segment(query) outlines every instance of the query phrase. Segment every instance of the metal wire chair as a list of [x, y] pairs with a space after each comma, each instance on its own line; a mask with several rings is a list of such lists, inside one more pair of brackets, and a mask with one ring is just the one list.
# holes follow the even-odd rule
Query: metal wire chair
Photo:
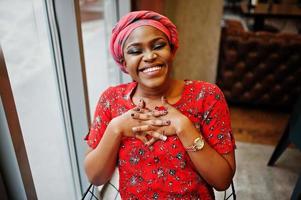
[[89, 186], [83, 195], [82, 200], [98, 200], [107, 199], [114, 200], [121, 199], [120, 196], [120, 194], [118, 188], [110, 182], [109, 182], [103, 186], [100, 192], [96, 185], [95, 186], [91, 184]]
[[236, 194], [234, 185], [233, 180], [230, 186], [230, 187], [232, 191], [227, 197], [227, 190], [224, 191], [224, 200], [228, 200], [232, 197], [233, 200], [236, 200]]
[[98, 195], [97, 197], [98, 193], [97, 195], [97, 189], [94, 188], [97, 187], [91, 184], [89, 186], [83, 195], [82, 200], [86, 200], [90, 199], [90, 200], [94, 199], [95, 200], [99, 200]]
[[[95, 186], [91, 184], [89, 186], [83, 195], [82, 200], [96, 200], [109, 199], [104, 197], [106, 192], [111, 192], [110, 199], [114, 200], [121, 199], [119, 194], [119, 190], [113, 184], [109, 182], [103, 188], [101, 192], [98, 191], [97, 186]], [[230, 187], [231, 191], [231, 192], [228, 196], [227, 191], [229, 190], [225, 190], [224, 193], [224, 200], [230, 200], [231, 197], [233, 199], [231, 200], [236, 200], [236, 194], [234, 185], [233, 180]]]

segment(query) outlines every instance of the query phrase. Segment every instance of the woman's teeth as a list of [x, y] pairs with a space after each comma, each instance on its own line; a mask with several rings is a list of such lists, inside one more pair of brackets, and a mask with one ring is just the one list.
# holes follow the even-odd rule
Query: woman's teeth
[[148, 73], [148, 72], [152, 72], [158, 70], [162, 69], [161, 68], [160, 66], [154, 66], [156, 67], [147, 68], [143, 70], [143, 72]]

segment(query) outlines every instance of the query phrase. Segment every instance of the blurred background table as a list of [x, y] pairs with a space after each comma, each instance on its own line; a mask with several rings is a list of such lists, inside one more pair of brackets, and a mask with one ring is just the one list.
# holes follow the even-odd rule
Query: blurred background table
[[241, 8], [242, 14], [246, 17], [252, 18], [254, 19], [254, 23], [250, 28], [251, 30], [256, 31], [262, 31], [262, 30], [274, 32], [278, 30], [272, 30], [273, 28], [270, 30], [266, 27], [264, 22], [266, 18], [287, 19], [301, 19], [301, 7], [297, 5], [299, 4], [276, 3], [258, 3], [254, 6], [249, 6], [251, 5], [247, 2], [242, 2], [241, 4]]

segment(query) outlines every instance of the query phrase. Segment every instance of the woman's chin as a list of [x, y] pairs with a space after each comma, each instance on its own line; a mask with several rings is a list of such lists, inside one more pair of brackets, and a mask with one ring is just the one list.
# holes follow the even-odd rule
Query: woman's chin
[[156, 77], [158, 78], [146, 79], [140, 81], [142, 82], [137, 82], [143, 85], [145, 87], [151, 89], [153, 89], [165, 87], [166, 87], [168, 83], [169, 84], [167, 80], [167, 77]]
[[141, 72], [139, 74], [139, 79], [141, 80], [137, 82], [140, 83], [144, 85], [145, 87], [152, 88], [156, 88], [166, 86], [164, 85], [168, 82], [167, 80], [169, 76], [167, 71], [165, 67], [158, 72], [145, 73]]

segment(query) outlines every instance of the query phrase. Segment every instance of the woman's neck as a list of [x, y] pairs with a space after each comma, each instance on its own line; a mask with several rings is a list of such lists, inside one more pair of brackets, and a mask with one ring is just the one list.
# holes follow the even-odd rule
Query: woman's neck
[[167, 96], [166, 97], [170, 95], [171, 92], [172, 94], [172, 87], [174, 80], [170, 79], [171, 80], [167, 80], [165, 84], [162, 86], [155, 88], [149, 88], [143, 87], [143, 86], [138, 84], [135, 96], [138, 96], [143, 98], [152, 99], [159, 99], [163, 96]]
[[137, 88], [133, 97], [133, 101], [137, 101], [141, 98], [143, 98], [146, 103], [154, 102], [161, 102], [162, 95], [166, 97], [170, 103], [173, 103], [180, 99], [183, 89], [184, 83], [185, 82], [176, 80], [170, 79], [163, 86], [156, 88], [145, 88], [142, 86], [138, 84]]

